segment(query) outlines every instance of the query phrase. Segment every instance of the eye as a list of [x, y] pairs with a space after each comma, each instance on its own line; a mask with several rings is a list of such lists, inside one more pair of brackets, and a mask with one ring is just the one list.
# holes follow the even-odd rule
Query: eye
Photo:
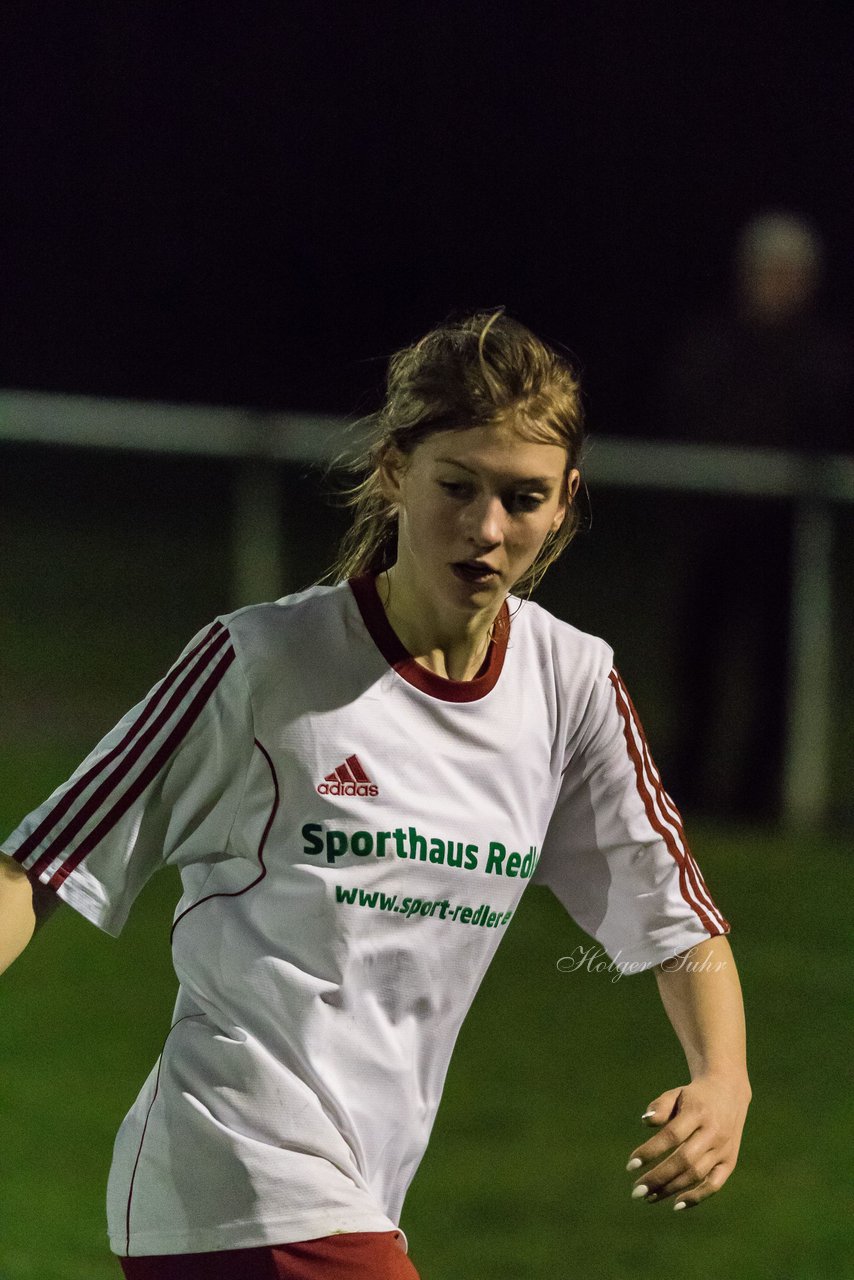
[[513, 512], [532, 512], [538, 509], [546, 499], [541, 495], [524, 492], [509, 495], [505, 502], [508, 511]]
[[466, 482], [448, 481], [439, 481], [439, 487], [452, 496], [462, 498], [466, 497], [470, 492], [470, 486]]

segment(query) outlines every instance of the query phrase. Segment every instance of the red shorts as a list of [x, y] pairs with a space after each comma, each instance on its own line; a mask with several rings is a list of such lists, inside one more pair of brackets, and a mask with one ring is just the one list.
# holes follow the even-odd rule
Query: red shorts
[[120, 1262], [127, 1280], [418, 1280], [418, 1272], [403, 1250], [401, 1234], [395, 1231], [344, 1233], [311, 1240], [272, 1246], [205, 1253], [121, 1258]]

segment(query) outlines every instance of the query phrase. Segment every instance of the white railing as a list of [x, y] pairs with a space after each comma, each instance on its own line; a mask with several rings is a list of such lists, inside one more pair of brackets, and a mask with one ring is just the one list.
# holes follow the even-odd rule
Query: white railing
[[[794, 513], [794, 556], [791, 615], [791, 673], [784, 788], [785, 817], [794, 826], [820, 823], [828, 811], [833, 613], [831, 562], [834, 504], [854, 502], [854, 458], [839, 456], [812, 457], [775, 450], [738, 449], [687, 444], [639, 442], [611, 438], [595, 440], [585, 457], [585, 477], [594, 485], [624, 488], [659, 489], [792, 498]], [[233, 510], [233, 589], [235, 606], [279, 595], [293, 577], [288, 571], [289, 555], [280, 532], [278, 485], [270, 461], [300, 462], [319, 465], [358, 447], [359, 432], [345, 431], [345, 420], [333, 416], [259, 412], [241, 409], [148, 403], [14, 391], [0, 392], [0, 440], [54, 445], [232, 457], [237, 461]]]

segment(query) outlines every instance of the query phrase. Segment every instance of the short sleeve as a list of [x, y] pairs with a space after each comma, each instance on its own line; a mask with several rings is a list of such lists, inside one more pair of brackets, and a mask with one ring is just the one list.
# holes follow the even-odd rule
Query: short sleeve
[[252, 710], [248, 687], [227, 625], [218, 620], [192, 640], [164, 678], [110, 731], [73, 774], [4, 841], [0, 851], [18, 860], [32, 878], [54, 889], [63, 900], [108, 933], [118, 935], [140, 890], [159, 866], [220, 860], [226, 853], [253, 750]]
[[580, 927], [598, 942], [616, 966], [626, 973], [636, 972], [661, 962], [714, 935], [729, 933], [730, 927], [715, 904], [685, 838], [681, 816], [663, 786], [634, 707], [618, 672], [613, 669], [597, 678], [581, 726], [573, 735], [558, 797], [533, 881], [549, 886]]

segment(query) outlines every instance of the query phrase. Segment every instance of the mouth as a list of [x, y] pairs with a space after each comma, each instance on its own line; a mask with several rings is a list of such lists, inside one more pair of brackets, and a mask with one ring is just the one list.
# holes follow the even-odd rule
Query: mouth
[[497, 570], [482, 560], [470, 560], [468, 561], [456, 562], [451, 565], [454, 574], [462, 581], [473, 584], [486, 584], [498, 580], [499, 575]]

